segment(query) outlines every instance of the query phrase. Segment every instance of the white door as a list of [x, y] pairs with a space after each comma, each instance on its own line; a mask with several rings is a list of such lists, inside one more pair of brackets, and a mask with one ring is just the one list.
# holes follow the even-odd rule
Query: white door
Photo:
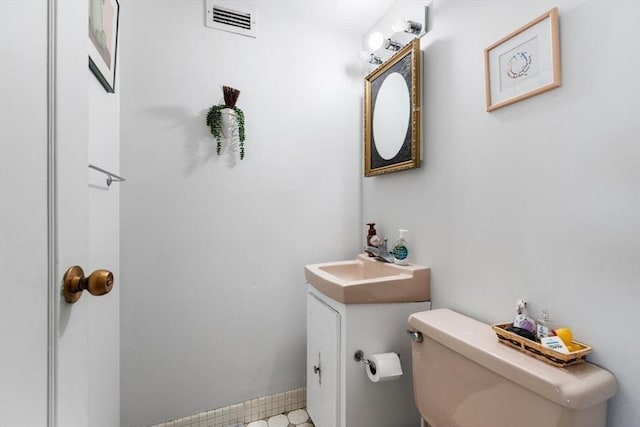
[[[67, 268], [74, 265], [81, 266], [89, 275], [88, 254], [89, 241], [88, 232], [88, 144], [88, 112], [87, 31], [88, 1], [56, 1], [56, 77], [55, 81], [56, 93], [55, 111], [56, 195], [55, 199], [56, 211], [56, 278], [59, 282]], [[56, 338], [56, 427], [81, 427], [90, 425], [88, 413], [89, 397], [89, 313], [88, 295], [84, 295], [76, 304], [69, 305], [61, 298], [56, 298], [55, 334]]]
[[[86, 35], [86, 18], [81, 9], [85, 2], [50, 2], [51, 7], [57, 7], [57, 26], [65, 29], [52, 38], [48, 34], [49, 12], [47, 1], [0, 1], [0, 55], [4, 58], [0, 78], [2, 93], [0, 161], [0, 204], [2, 212], [0, 248], [3, 295], [0, 299], [0, 337], [2, 344], [0, 355], [0, 426], [43, 426], [47, 425], [88, 427], [87, 382], [87, 338], [86, 305], [68, 306], [59, 298], [59, 286], [62, 275], [68, 265], [86, 265], [87, 257], [87, 95], [86, 46], [70, 39], [83, 40]], [[56, 109], [51, 108], [48, 87], [49, 64], [56, 63]], [[53, 144], [48, 135], [55, 134], [56, 180], [49, 179]], [[55, 40], [57, 56], [49, 57], [48, 43]], [[76, 19], [85, 24], [69, 28], [69, 23]], [[55, 118], [48, 127], [49, 111], [55, 111]], [[48, 187], [55, 181], [55, 190]]]
[[118, 247], [118, 183], [107, 187], [105, 176], [88, 169], [89, 162], [118, 174], [118, 122], [117, 95], [106, 93], [88, 69], [87, 26], [89, 1], [67, 1], [57, 0], [56, 5], [56, 101], [55, 114], [56, 196], [56, 242], [55, 277], [58, 282], [68, 268], [75, 265], [82, 267], [86, 275], [97, 269], [111, 269], [116, 276], [114, 290], [107, 295], [96, 297], [85, 291], [79, 301], [72, 305], [68, 304], [60, 297], [56, 298], [55, 336], [56, 340], [56, 427], [110, 427], [119, 425], [119, 313], [118, 291], [120, 284], [117, 277]]
[[307, 298], [307, 410], [313, 422], [316, 427], [334, 427], [339, 425], [338, 411], [340, 395], [339, 391], [340, 359], [339, 355], [340, 347], [340, 314], [310, 293]]
[[[0, 56], [4, 59], [0, 71], [0, 262], [0, 282], [3, 293], [0, 300], [0, 426], [31, 427], [77, 427], [117, 425], [118, 414], [98, 417], [106, 406], [118, 401], [117, 386], [109, 386], [116, 392], [103, 399], [94, 398], [104, 389], [99, 383], [118, 380], [118, 339], [105, 342], [115, 350], [108, 355], [116, 364], [105, 365], [96, 350], [101, 343], [102, 326], [106, 323], [113, 325], [113, 318], [95, 319], [96, 308], [91, 296], [84, 296], [74, 305], [67, 305], [60, 295], [60, 281], [68, 266], [80, 265], [88, 275], [94, 268], [109, 267], [90, 265], [88, 162], [89, 75], [86, 50], [88, 5], [87, 1], [1, 0], [0, 5]], [[49, 16], [55, 16], [56, 37], [49, 37]], [[50, 76], [55, 76], [55, 91], [49, 91], [47, 83]], [[49, 56], [48, 41], [55, 41], [55, 56]]]

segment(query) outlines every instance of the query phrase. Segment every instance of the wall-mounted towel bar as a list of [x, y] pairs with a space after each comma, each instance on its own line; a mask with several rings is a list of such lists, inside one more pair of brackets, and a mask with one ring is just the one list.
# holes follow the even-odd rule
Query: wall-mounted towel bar
[[106, 175], [107, 175], [106, 182], [106, 183], [108, 187], [110, 186], [112, 182], [122, 182], [126, 181], [126, 179], [119, 176], [101, 168], [91, 164], [87, 166], [92, 169], [96, 170]]

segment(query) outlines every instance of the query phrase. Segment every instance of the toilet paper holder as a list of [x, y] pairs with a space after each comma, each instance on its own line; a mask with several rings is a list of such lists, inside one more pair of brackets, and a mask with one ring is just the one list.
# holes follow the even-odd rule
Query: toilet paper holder
[[377, 371], [376, 366], [374, 362], [370, 360], [365, 358], [362, 350], [357, 350], [354, 354], [354, 360], [357, 362], [361, 362], [367, 365], [368, 365], [370, 372], [375, 375]]

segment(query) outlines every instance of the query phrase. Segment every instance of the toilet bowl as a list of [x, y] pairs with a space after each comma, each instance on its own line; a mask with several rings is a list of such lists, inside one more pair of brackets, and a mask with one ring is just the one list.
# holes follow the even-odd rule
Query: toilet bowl
[[424, 421], [434, 427], [605, 427], [607, 402], [617, 391], [617, 381], [611, 373], [590, 363], [583, 363], [563, 368], [554, 367], [500, 343], [490, 326], [448, 309], [439, 309], [411, 314], [409, 324], [413, 333], [412, 358], [415, 403]]

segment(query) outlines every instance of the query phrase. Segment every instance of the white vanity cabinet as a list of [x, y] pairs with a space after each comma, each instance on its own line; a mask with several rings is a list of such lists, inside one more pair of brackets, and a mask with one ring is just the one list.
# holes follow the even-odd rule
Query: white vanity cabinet
[[340, 345], [340, 314], [323, 301], [310, 292], [307, 298], [307, 394], [307, 409], [317, 426], [338, 426], [339, 371], [340, 363], [339, 353]]
[[[409, 314], [430, 309], [430, 302], [375, 303], [369, 304], [345, 304], [332, 299], [308, 284], [307, 292], [307, 410], [316, 427], [415, 427], [420, 425], [420, 417], [414, 405], [413, 393], [410, 337], [406, 333]], [[373, 383], [368, 379], [364, 363], [355, 361], [353, 356], [357, 350], [362, 350], [365, 357], [377, 353], [395, 352], [399, 355], [404, 375], [395, 381]]]

